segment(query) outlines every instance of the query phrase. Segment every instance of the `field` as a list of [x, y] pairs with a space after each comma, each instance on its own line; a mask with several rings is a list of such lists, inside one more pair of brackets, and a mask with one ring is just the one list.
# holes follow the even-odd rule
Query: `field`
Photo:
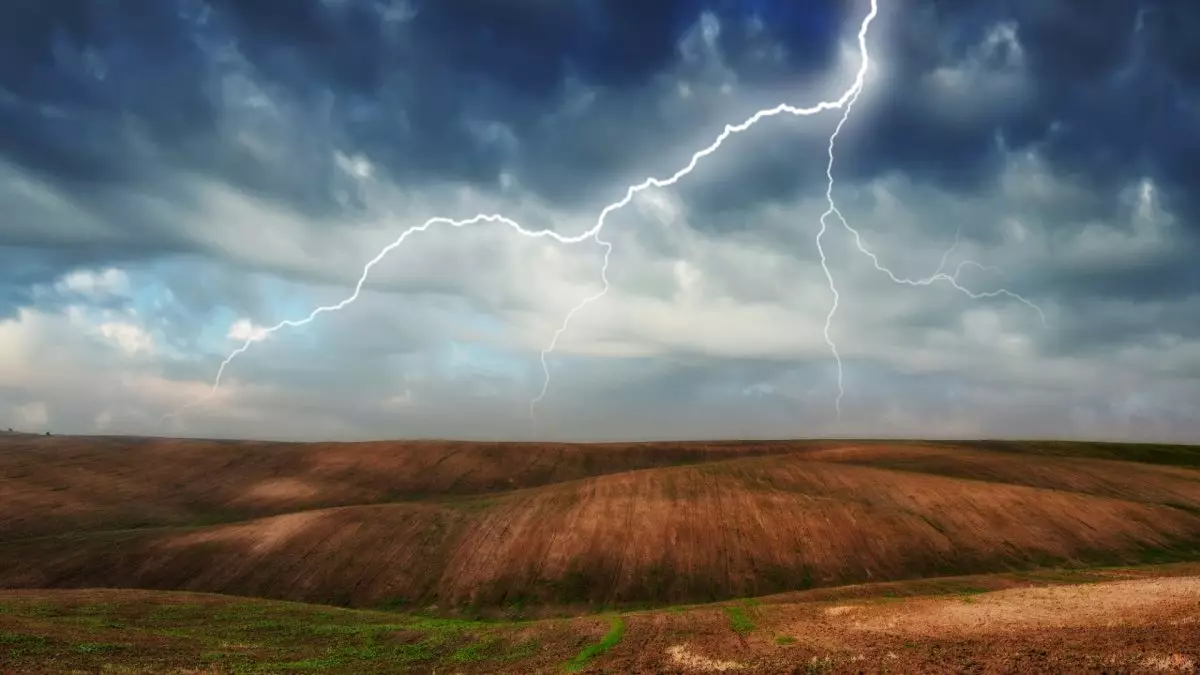
[[999, 671], [1194, 672], [1200, 649], [1200, 447], [1067, 443], [803, 441], [569, 445], [406, 442], [296, 444], [156, 439], [3, 436], [0, 443], [0, 640], [0, 665], [21, 672], [531, 672], [830, 672]]

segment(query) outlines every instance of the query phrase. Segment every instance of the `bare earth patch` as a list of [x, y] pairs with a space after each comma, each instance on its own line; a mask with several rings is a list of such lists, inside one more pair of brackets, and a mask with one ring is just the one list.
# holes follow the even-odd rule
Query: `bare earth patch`
[[1144, 665], [1155, 670], [1163, 672], [1173, 672], [1190, 673], [1196, 671], [1196, 661], [1182, 654], [1175, 653], [1168, 656], [1161, 656], [1149, 657], [1144, 661]]
[[235, 505], [286, 505], [315, 498], [321, 492], [317, 487], [304, 481], [292, 478], [278, 478], [261, 481], [247, 488], [241, 496], [230, 502]]
[[270, 552], [303, 533], [326, 514], [320, 511], [312, 511], [282, 515], [248, 523], [217, 527], [183, 535], [167, 542], [169, 546], [185, 547], [208, 542], [233, 542], [244, 543], [249, 547], [247, 552], [260, 555]]
[[971, 602], [947, 602], [941, 599], [913, 601], [882, 615], [855, 622], [855, 628], [913, 634], [988, 633], [1034, 629], [1122, 625], [1162, 619], [1166, 615], [1189, 613], [1200, 609], [1200, 578], [1194, 577], [1118, 581], [1109, 583], [1008, 590], [974, 596]]
[[690, 652], [686, 645], [672, 645], [665, 650], [674, 663], [689, 669], [711, 672], [721, 672], [733, 670], [739, 670], [743, 668], [743, 664], [732, 661], [725, 661], [712, 659]]

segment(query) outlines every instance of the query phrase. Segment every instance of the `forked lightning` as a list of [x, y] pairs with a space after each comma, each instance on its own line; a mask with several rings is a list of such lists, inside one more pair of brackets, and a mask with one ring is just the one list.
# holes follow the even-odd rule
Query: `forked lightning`
[[440, 225], [458, 228], [483, 223], [503, 224], [524, 237], [547, 237], [563, 244], [576, 244], [590, 239], [604, 248], [600, 291], [584, 299], [572, 308], [539, 356], [544, 378], [540, 392], [530, 401], [529, 412], [533, 420], [536, 405], [546, 396], [550, 382], [550, 372], [547, 360], [575, 316], [587, 306], [603, 297], [611, 287], [607, 275], [612, 247], [601, 235], [609, 215], [629, 204], [638, 193], [648, 189], [669, 187], [693, 171], [700, 160], [716, 152], [730, 136], [745, 131], [763, 119], [784, 114], [805, 117], [838, 108], [844, 112], [829, 140], [826, 196], [828, 208], [821, 218], [816, 243], [833, 298], [833, 303], [825, 321], [824, 335], [837, 363], [838, 381], [837, 411], [840, 417], [843, 393], [841, 358], [829, 333], [833, 317], [838, 307], [839, 297], [821, 242], [827, 229], [826, 219], [835, 214], [844, 227], [854, 235], [858, 248], [871, 259], [875, 267], [897, 283], [918, 286], [944, 281], [974, 298], [1009, 296], [1030, 306], [1042, 314], [1040, 308], [1021, 296], [1003, 289], [986, 293], [974, 293], [958, 284], [958, 274], [965, 265], [978, 265], [970, 261], [960, 263], [954, 275], [945, 274], [946, 255], [937, 272], [928, 278], [915, 280], [900, 278], [879, 263], [877, 256], [865, 247], [857, 230], [852, 228], [836, 207], [833, 197], [834, 143], [863, 87], [870, 60], [867, 44], [868, 31], [878, 12], [878, 0], [870, 0], [870, 9], [862, 21], [857, 35], [860, 63], [852, 85], [837, 99], [802, 108], [783, 103], [757, 112], [739, 124], [726, 126], [710, 145], [694, 153], [688, 163], [668, 178], [650, 178], [628, 187], [621, 199], [604, 207], [591, 228], [577, 235], [565, 236], [551, 230], [529, 230], [513, 220], [498, 214], [480, 214], [463, 220], [435, 217], [404, 231], [365, 265], [351, 295], [336, 304], [318, 307], [303, 319], [282, 321], [270, 327], [256, 331], [222, 361], [208, 395], [163, 417], [173, 417], [187, 409], [211, 399], [217, 392], [226, 369], [234, 359], [248, 350], [251, 345], [286, 327], [300, 327], [312, 321], [320, 314], [340, 310], [357, 300], [372, 269], [389, 253], [401, 245], [412, 235]]

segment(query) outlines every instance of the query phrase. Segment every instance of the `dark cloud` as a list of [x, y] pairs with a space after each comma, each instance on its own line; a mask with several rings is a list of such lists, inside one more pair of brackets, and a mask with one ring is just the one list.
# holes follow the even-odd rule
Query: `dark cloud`
[[[346, 296], [361, 265], [396, 231], [434, 213], [461, 216], [493, 208], [563, 230], [585, 227], [602, 207], [647, 176], [669, 176], [729, 123], [782, 100], [799, 105], [839, 94], [858, 68], [852, 40], [868, 2], [831, 0], [299, 0], [282, 4], [225, 0], [13, 0], [0, 7], [0, 347], [29, 360], [59, 350], [82, 364], [130, 364], [122, 401], [165, 401], [207, 378], [234, 318], [265, 325]], [[963, 279], [979, 292], [1005, 284], [1049, 308], [1054, 326], [1038, 334], [1024, 305], [891, 285], [862, 257], [836, 221], [824, 241], [843, 295], [831, 332], [845, 343], [848, 387], [860, 392], [858, 424], [886, 418], [893, 428], [919, 428], [921, 416], [954, 404], [965, 416], [990, 404], [987, 382], [1002, 378], [1013, 391], [1007, 412], [979, 413], [984, 431], [1056, 412], [1091, 419], [1126, 405], [1090, 390], [1100, 370], [1137, 390], [1180, 386], [1162, 372], [1196, 372], [1189, 350], [1200, 334], [1190, 303], [1200, 290], [1195, 261], [1200, 251], [1199, 4], [1168, 0], [883, 1], [870, 40], [878, 65], [838, 142], [837, 198], [883, 262], [928, 275], [957, 229], [961, 254], [1004, 271], [971, 270]], [[801, 120], [783, 116], [733, 139], [652, 209], [639, 202], [614, 221], [613, 290], [568, 332], [555, 386], [564, 433], [603, 433], [617, 414], [645, 433], [793, 428], [827, 418], [833, 365], [822, 336], [831, 298], [811, 240], [824, 205], [826, 146], [836, 115]], [[256, 347], [236, 371], [237, 394], [267, 420], [296, 415], [299, 436], [397, 424], [443, 436], [464, 399], [481, 425], [459, 434], [519, 433], [528, 390], [541, 385], [536, 351], [572, 305], [598, 288], [595, 249], [542, 248], [504, 233], [450, 251], [449, 239], [423, 235], [380, 266], [359, 307]], [[105, 402], [74, 399], [65, 377], [44, 382], [0, 357], [0, 386], [36, 398], [79, 421], [101, 412]], [[88, 297], [60, 288], [65, 274], [113, 268], [127, 272], [131, 288], [118, 297]], [[470, 367], [445, 365], [450, 343], [471, 346]], [[1180, 427], [1182, 413], [1165, 411], [1141, 428]], [[262, 429], [250, 413], [228, 429]], [[152, 335], [158, 352], [146, 357], [140, 331]], [[764, 320], [765, 338], [745, 324]]]
[[[259, 3], [59, 3], [54, 8], [22, 1], [9, 8], [0, 81], [11, 101], [3, 109], [5, 155], [61, 179], [144, 180], [160, 162], [208, 171], [240, 186], [326, 210], [337, 207], [327, 188], [336, 171], [327, 151], [331, 139], [370, 156], [401, 180], [414, 181], [451, 177], [490, 184], [513, 158], [472, 132], [471, 123], [500, 123], [525, 152], [515, 170], [527, 186], [564, 199], [581, 194], [564, 184], [561, 168], [571, 165], [575, 185], [589, 185], [644, 163], [614, 140], [634, 115], [644, 131], [629, 138], [643, 142], [682, 122], [656, 117], [649, 95], [657, 77], [676, 62], [678, 43], [706, 10], [719, 20], [716, 46], [743, 84], [766, 84], [827, 68], [853, 11], [847, 3], [718, 2], [417, 2], [311, 1], [280, 7]], [[858, 116], [848, 133], [843, 175], [860, 177], [901, 169], [961, 189], [974, 189], [997, 168], [1000, 135], [1011, 150], [1039, 142], [1057, 163], [1109, 187], [1132, 170], [1151, 171], [1174, 189], [1187, 187], [1199, 131], [1169, 93], [1190, 76], [1189, 26], [1197, 23], [1185, 3], [921, 3], [912, 0], [881, 8], [890, 78], [882, 99]], [[974, 58], [983, 69], [1010, 57], [1019, 49], [1030, 96], [1015, 104], [996, 103], [958, 120], [931, 102], [925, 80], [945, 64]], [[230, 74], [247, 75], [293, 118], [244, 122], [247, 130], [287, 148], [287, 157], [270, 162], [221, 136], [220, 120], [233, 115], [216, 91]], [[565, 106], [569, 77], [596, 92], [597, 102], [570, 123], [545, 124], [546, 111]], [[766, 162], [759, 172], [764, 195], [779, 195], [792, 175], [791, 187], [811, 185], [812, 176], [782, 162]], [[1009, 21], [1020, 46], [985, 45], [989, 32]], [[755, 60], [756, 43], [782, 46], [783, 61]], [[153, 156], [129, 136], [141, 133]]]
[[57, 178], [94, 182], [141, 178], [135, 150], [128, 142], [129, 125], [134, 124], [154, 145], [171, 149], [210, 132], [215, 112], [202, 82], [209, 65], [204, 53], [193, 45], [191, 25], [180, 21], [174, 3], [63, 2], [50, 5], [23, 1], [6, 4], [0, 38], [0, 85], [3, 89], [0, 147], [5, 155]]
[[[62, 181], [150, 181], [163, 164], [208, 172], [245, 189], [278, 196], [315, 210], [335, 208], [328, 187], [334, 168], [327, 152], [330, 141], [369, 156], [399, 180], [418, 182], [446, 178], [493, 184], [502, 165], [513, 162], [525, 184], [559, 198], [579, 197], [581, 186], [641, 164], [617, 139], [642, 143], [680, 124], [680, 119], [654, 119], [653, 81], [678, 58], [677, 43], [706, 10], [729, 22], [717, 41], [732, 65], [761, 80], [772, 71], [752, 62], [755, 43], [785, 42], [787, 59], [772, 68], [794, 78], [796, 68], [814, 73], [827, 65], [846, 9], [839, 3], [818, 3], [799, 14], [784, 3], [758, 2], [752, 10], [764, 27], [747, 37], [747, 13], [731, 3], [669, 2], [434, 2], [405, 4], [360, 1], [296, 3], [285, 9], [261, 3], [173, 3], [65, 3], [52, 9], [27, 2], [10, 7], [0, 81], [5, 90], [3, 150], [10, 158]], [[569, 105], [568, 76], [601, 93], [598, 103], [568, 122], [545, 123], [548, 111]], [[527, 150], [519, 164], [474, 133], [470, 125], [499, 123]], [[246, 132], [286, 147], [287, 157], [265, 160], [232, 139], [221, 122], [240, 124]], [[255, 106], [284, 105], [291, 120], [272, 119]], [[236, 90], [235, 76], [249, 78], [262, 92]], [[628, 133], [630, 118], [640, 119], [641, 133]], [[571, 186], [561, 179], [565, 166], [573, 168]]]
[[[904, 2], [881, 7], [887, 31], [877, 39], [887, 51], [889, 80], [879, 102], [855, 118], [842, 175], [865, 176], [899, 169], [953, 187], [974, 190], [998, 168], [998, 137], [1010, 151], [1037, 146], [1058, 170], [1086, 177], [1095, 189], [1108, 192], [1139, 173], [1161, 180], [1174, 200], [1192, 192], [1200, 131], [1193, 122], [1195, 112], [1181, 103], [1195, 94], [1185, 89], [1196, 71], [1187, 65], [1195, 60], [1194, 39], [1200, 20], [1189, 2], [1136, 3], [1117, 0], [1091, 3], [1022, 1], [992, 3]], [[962, 119], [929, 94], [928, 79], [949, 62], [974, 62], [986, 69], [1009, 60], [1025, 94], [991, 100]], [[1018, 45], [987, 43], [998, 26], [1010, 26]]]

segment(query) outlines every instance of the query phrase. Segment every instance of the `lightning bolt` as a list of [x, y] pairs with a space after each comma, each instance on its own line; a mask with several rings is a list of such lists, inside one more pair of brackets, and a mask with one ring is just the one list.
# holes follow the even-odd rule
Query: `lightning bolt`
[[604, 262], [601, 270], [602, 290], [578, 303], [566, 316], [547, 347], [539, 355], [544, 377], [542, 389], [530, 402], [530, 413], [532, 418], [536, 404], [544, 398], [549, 388], [550, 373], [546, 358], [553, 350], [575, 316], [590, 304], [602, 298], [610, 288], [607, 272], [613, 244], [599, 237], [610, 214], [629, 204], [637, 194], [652, 187], [659, 188], [669, 187], [695, 170], [700, 160], [716, 152], [730, 136], [745, 131], [763, 119], [787, 113], [796, 116], [811, 116], [827, 110], [843, 108], [861, 90], [869, 64], [869, 56], [866, 44], [867, 32], [878, 11], [877, 0], [871, 0], [871, 6], [859, 29], [858, 40], [861, 62], [852, 86], [834, 101], [823, 101], [809, 107], [797, 107], [784, 103], [755, 113], [740, 124], [726, 126], [710, 145], [694, 153], [688, 163], [668, 178], [649, 178], [627, 188], [623, 198], [604, 207], [591, 228], [579, 235], [567, 237], [550, 230], [529, 230], [505, 216], [480, 214], [465, 220], [436, 217], [404, 231], [365, 265], [352, 294], [336, 304], [318, 307], [302, 320], [286, 320], [255, 333], [224, 359], [220, 366], [209, 395], [163, 417], [174, 417], [184, 410], [211, 399], [218, 391], [222, 375], [233, 360], [248, 350], [251, 345], [286, 327], [296, 328], [309, 323], [321, 314], [340, 310], [357, 300], [372, 268], [410, 236], [438, 224], [459, 228], [481, 222], [502, 223], [525, 237], [550, 237], [562, 244], [575, 244], [590, 238], [605, 249]]
[[[312, 322], [321, 314], [338, 311], [358, 300], [372, 269], [390, 253], [401, 245], [412, 235], [426, 231], [437, 224], [456, 228], [483, 223], [497, 223], [507, 226], [523, 236], [534, 238], [550, 238], [564, 244], [579, 243], [593, 236], [599, 242], [595, 228], [576, 236], [568, 237], [551, 230], [529, 230], [516, 221], [498, 214], [478, 214], [470, 218], [458, 220], [443, 217], [434, 217], [419, 225], [408, 228], [365, 264], [352, 294], [346, 298], [332, 305], [319, 306], [301, 320], [284, 320], [270, 327], [255, 331], [236, 349], [226, 356], [219, 367], [208, 396], [192, 402], [171, 413], [164, 415], [164, 419], [178, 416], [182, 412], [212, 399], [219, 389], [222, 377], [232, 361], [245, 352], [255, 343], [264, 340], [272, 334], [287, 327], [297, 328]], [[609, 258], [605, 255], [605, 270]], [[607, 245], [611, 251], [611, 244], [600, 242]]]
[[234, 359], [243, 354], [254, 344], [287, 327], [298, 328], [311, 322], [321, 314], [340, 310], [357, 301], [373, 267], [413, 235], [439, 224], [456, 228], [483, 223], [502, 224], [523, 236], [533, 238], [550, 238], [561, 244], [577, 244], [590, 239], [604, 249], [600, 291], [583, 299], [570, 310], [548, 344], [539, 354], [543, 375], [542, 388], [529, 404], [530, 417], [536, 425], [535, 407], [548, 393], [551, 378], [547, 358], [554, 350], [573, 319], [585, 308], [605, 296], [610, 288], [608, 271], [613, 245], [600, 237], [609, 216], [627, 205], [640, 193], [651, 188], [667, 188], [694, 171], [700, 161], [717, 151], [729, 137], [747, 130], [764, 119], [787, 114], [798, 117], [806, 117], [830, 110], [842, 109], [843, 114], [829, 141], [826, 196], [829, 207], [820, 220], [821, 227], [816, 239], [824, 271], [834, 298], [824, 329], [825, 339], [837, 361], [839, 394], [837, 400], [838, 415], [844, 393], [841, 358], [829, 333], [839, 297], [821, 242], [827, 229], [826, 218], [836, 214], [846, 228], [855, 235], [859, 248], [874, 261], [876, 267], [890, 276], [894, 282], [912, 285], [926, 285], [942, 279], [974, 297], [1012, 296], [1036, 308], [1032, 303], [1005, 290], [979, 294], [972, 293], [958, 284], [957, 277], [964, 265], [977, 263], [963, 261], [952, 277], [943, 272], [948, 251], [938, 272], [928, 279], [910, 280], [897, 277], [879, 263], [877, 257], [863, 246], [859, 235], [839, 213], [832, 197], [833, 180], [834, 143], [863, 87], [870, 60], [866, 40], [869, 29], [878, 12], [878, 0], [870, 0], [870, 9], [860, 24], [857, 39], [861, 61], [852, 85], [835, 100], [823, 101], [808, 107], [796, 107], [783, 102], [772, 108], [760, 110], [739, 124], [728, 124], [709, 145], [695, 152], [685, 166], [666, 178], [648, 178], [627, 188], [623, 198], [604, 207], [591, 228], [577, 235], [565, 236], [551, 230], [529, 230], [512, 219], [496, 214], [480, 214], [462, 221], [438, 216], [404, 231], [365, 264], [352, 294], [336, 304], [317, 307], [304, 319], [283, 321], [254, 333], [222, 361], [208, 395], [163, 417], [173, 417], [216, 396], [225, 372]]
[[871, 0], [872, 9], [859, 34], [859, 42], [862, 65], [853, 85], [843, 96], [842, 114], [827, 143], [826, 186], [825, 195], [827, 207], [819, 219], [819, 228], [815, 240], [824, 273], [833, 299], [823, 327], [823, 336], [835, 359], [837, 367], [837, 396], [835, 400], [835, 409], [839, 422], [841, 417], [841, 402], [844, 397], [843, 364], [836, 345], [830, 334], [833, 319], [839, 306], [840, 299], [821, 240], [828, 230], [827, 219], [835, 215], [841, 224], [853, 236], [857, 249], [870, 259], [875, 269], [886, 274], [893, 283], [911, 286], [927, 286], [939, 281], [945, 282], [973, 299], [979, 299], [1005, 296], [1024, 304], [1037, 312], [1043, 325], [1047, 326], [1046, 317], [1041, 308], [1023, 296], [1003, 288], [986, 292], [974, 292], [960, 285], [958, 278], [964, 266], [973, 266], [986, 270], [999, 271], [968, 259], [960, 262], [952, 276], [943, 272], [949, 255], [958, 245], [961, 227], [956, 232], [954, 244], [944, 253], [937, 271], [929, 277], [918, 279], [900, 277], [880, 262], [878, 256], [864, 245], [859, 231], [852, 227], [838, 208], [833, 196], [835, 182], [833, 171], [835, 160], [835, 144], [864, 86], [864, 77], [869, 60], [865, 39], [867, 25], [877, 9], [876, 0]]

